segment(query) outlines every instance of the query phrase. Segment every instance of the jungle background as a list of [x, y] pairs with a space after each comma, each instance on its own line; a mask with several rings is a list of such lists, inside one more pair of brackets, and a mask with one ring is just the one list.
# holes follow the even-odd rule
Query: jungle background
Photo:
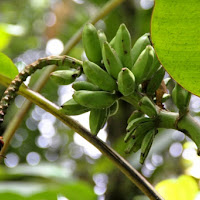
[[[35, 199], [42, 200], [46, 199], [71, 200], [144, 200], [148, 199], [104, 156], [95, 148], [59, 121], [53, 116], [37, 106], [32, 105], [15, 134], [6, 153], [6, 159], [1, 159], [0, 172], [0, 196], [1, 200], [14, 199]], [[59, 55], [68, 41], [81, 27], [104, 6], [108, 0], [0, 0], [0, 51], [10, 57], [20, 70], [26, 65], [42, 57], [53, 55]], [[200, 160], [196, 155], [193, 143], [181, 133], [173, 130], [160, 130], [161, 134], [157, 136], [146, 162], [143, 166], [139, 164], [139, 153], [127, 155], [124, 152], [125, 145], [123, 141], [127, 120], [133, 110], [129, 104], [121, 101], [118, 113], [110, 119], [97, 136], [105, 141], [130, 162], [154, 186], [166, 179], [175, 178], [185, 175], [197, 194], [195, 199], [199, 199], [198, 194], [198, 184], [200, 176], [199, 170]], [[131, 34], [133, 43], [143, 34], [150, 31], [150, 22], [154, 0], [127, 0], [96, 24], [97, 29], [101, 29], [106, 33], [108, 41], [112, 39], [121, 23], [125, 23]], [[70, 99], [73, 92], [72, 86], [59, 86], [49, 80], [41, 92], [46, 98], [59, 105]], [[25, 97], [18, 96], [10, 107], [5, 119], [5, 131], [14, 116], [24, 103]], [[192, 113], [199, 121], [200, 101], [198, 97], [192, 96], [190, 107]], [[81, 42], [70, 51], [69, 55], [79, 59], [84, 58], [83, 48]], [[89, 129], [88, 113], [80, 116], [73, 117]], [[29, 81], [29, 87], [33, 86], [42, 75], [43, 69], [33, 75]], [[6, 88], [0, 85], [0, 95]], [[172, 106], [170, 98], [165, 104]], [[182, 182], [181, 188], [187, 187], [186, 183]]]

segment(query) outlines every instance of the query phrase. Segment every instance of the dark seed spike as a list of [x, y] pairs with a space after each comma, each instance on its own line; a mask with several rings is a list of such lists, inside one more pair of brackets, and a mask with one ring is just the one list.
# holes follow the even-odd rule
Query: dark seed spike
[[32, 75], [36, 70], [41, 69], [49, 65], [55, 65], [57, 64], [58, 66], [64, 64], [66, 60], [67, 61], [77, 66], [82, 67], [81, 61], [79, 61], [71, 57], [67, 56], [63, 55], [65, 56], [51, 56], [44, 58], [40, 58], [40, 59], [25, 67], [25, 69], [16, 76], [4, 93], [2, 98], [0, 102], [0, 125], [3, 123], [4, 117], [10, 103], [15, 97], [17, 92], [19, 89], [21, 85], [27, 78], [27, 77]]

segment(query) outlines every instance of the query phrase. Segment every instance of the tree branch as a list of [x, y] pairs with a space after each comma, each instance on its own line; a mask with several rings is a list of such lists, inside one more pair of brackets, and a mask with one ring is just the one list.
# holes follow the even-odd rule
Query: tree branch
[[[29, 89], [22, 85], [19, 90], [18, 92], [21, 96], [22, 95], [28, 99], [33, 103], [39, 106], [48, 112], [49, 112], [73, 130], [78, 133], [89, 142], [92, 144], [107, 157], [133, 182], [140, 190], [152, 200], [163, 200], [163, 198], [158, 194], [150, 183], [146, 181], [144, 177], [135, 169], [122, 157], [110, 147], [105, 143], [102, 141], [97, 137], [93, 135], [85, 128], [76, 121], [71, 118], [68, 116], [63, 114], [58, 106], [48, 100], [38, 93]], [[1, 79], [0, 80], [0, 84], [7, 85], [5, 80]]]

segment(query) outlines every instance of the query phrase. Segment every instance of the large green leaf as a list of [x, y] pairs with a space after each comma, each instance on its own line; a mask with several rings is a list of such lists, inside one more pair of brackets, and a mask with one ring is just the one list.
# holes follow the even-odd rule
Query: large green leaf
[[18, 71], [16, 67], [9, 57], [8, 57], [4, 54], [0, 52], [0, 75], [2, 75], [8, 78], [14, 79], [15, 77], [18, 73]]
[[161, 63], [170, 75], [181, 85], [186, 89], [195, 94], [200, 96], [200, 35], [199, 37], [200, 29], [200, 0], [155, 0], [155, 4], [151, 22], [151, 36], [153, 45], [155, 49], [157, 55]]

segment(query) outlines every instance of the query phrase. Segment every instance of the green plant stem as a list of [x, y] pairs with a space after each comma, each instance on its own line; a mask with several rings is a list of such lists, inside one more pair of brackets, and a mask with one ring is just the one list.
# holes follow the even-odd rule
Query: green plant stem
[[193, 119], [193, 118], [188, 112], [187, 114], [183, 116], [178, 120], [177, 124], [177, 128], [181, 131], [185, 133], [187, 135], [196, 143], [197, 149], [197, 153], [200, 157], [200, 130], [199, 123]]
[[121, 97], [121, 99], [129, 103], [134, 106], [134, 108], [139, 110], [140, 109], [139, 104], [138, 104], [140, 100], [142, 97], [139, 93], [135, 92], [135, 93], [128, 96], [125, 96]]
[[177, 129], [176, 123], [178, 122], [179, 114], [177, 113], [167, 111], [163, 110], [162, 111], [159, 107], [157, 110], [158, 110], [158, 114], [157, 121], [158, 121], [157, 123], [158, 127], [162, 128], [173, 129]]
[[[15, 115], [8, 125], [4, 133], [4, 142], [5, 144], [2, 150], [2, 153], [6, 153], [5, 152], [15, 132], [18, 128], [20, 126], [21, 122], [27, 113], [30, 108], [33, 102], [26, 100], [21, 108]], [[126, 0], [112, 0], [107, 3], [97, 14], [93, 19], [89, 20], [90, 23], [94, 24], [107, 15], [114, 9], [118, 6], [123, 2]], [[37, 82], [33, 87], [32, 89], [37, 92], [41, 91], [41, 90], [45, 85], [47, 82], [49, 78], [49, 74], [54, 71], [55, 71], [56, 67], [57, 66], [54, 65], [50, 66], [45, 70], [37, 81]], [[64, 50], [61, 54], [61, 55], [65, 55], [69, 53], [70, 51], [81, 39], [82, 28], [80, 28], [77, 32], [66, 44]]]
[[[200, 124], [188, 113], [187, 113], [181, 117], [179, 113], [170, 112], [163, 109], [161, 109], [157, 106], [155, 104], [158, 114], [156, 118], [156, 124], [157, 128], [162, 128], [178, 130], [182, 132], [192, 139], [196, 144], [198, 148], [197, 149], [197, 154], [200, 155]], [[125, 97], [122, 97], [122, 99], [133, 105], [135, 108], [139, 110], [140, 108], [139, 104], [138, 103], [141, 97], [139, 94], [135, 93], [133, 95]]]
[[[162, 200], [162, 198], [155, 190], [151, 185], [150, 183], [146, 181], [144, 177], [135, 169], [122, 157], [110, 147], [105, 143], [102, 141], [97, 137], [93, 135], [85, 128], [76, 121], [66, 115], [64, 115], [59, 107], [50, 101], [48, 100], [38, 93], [29, 89], [24, 86], [22, 86], [19, 90], [18, 94], [22, 95], [28, 99], [33, 103], [39, 106], [48, 112], [49, 112], [73, 130], [78, 133], [89, 142], [92, 144], [107, 157], [133, 182], [138, 188], [152, 200]], [[0, 83], [5, 85], [5, 84], [0, 78]]]

